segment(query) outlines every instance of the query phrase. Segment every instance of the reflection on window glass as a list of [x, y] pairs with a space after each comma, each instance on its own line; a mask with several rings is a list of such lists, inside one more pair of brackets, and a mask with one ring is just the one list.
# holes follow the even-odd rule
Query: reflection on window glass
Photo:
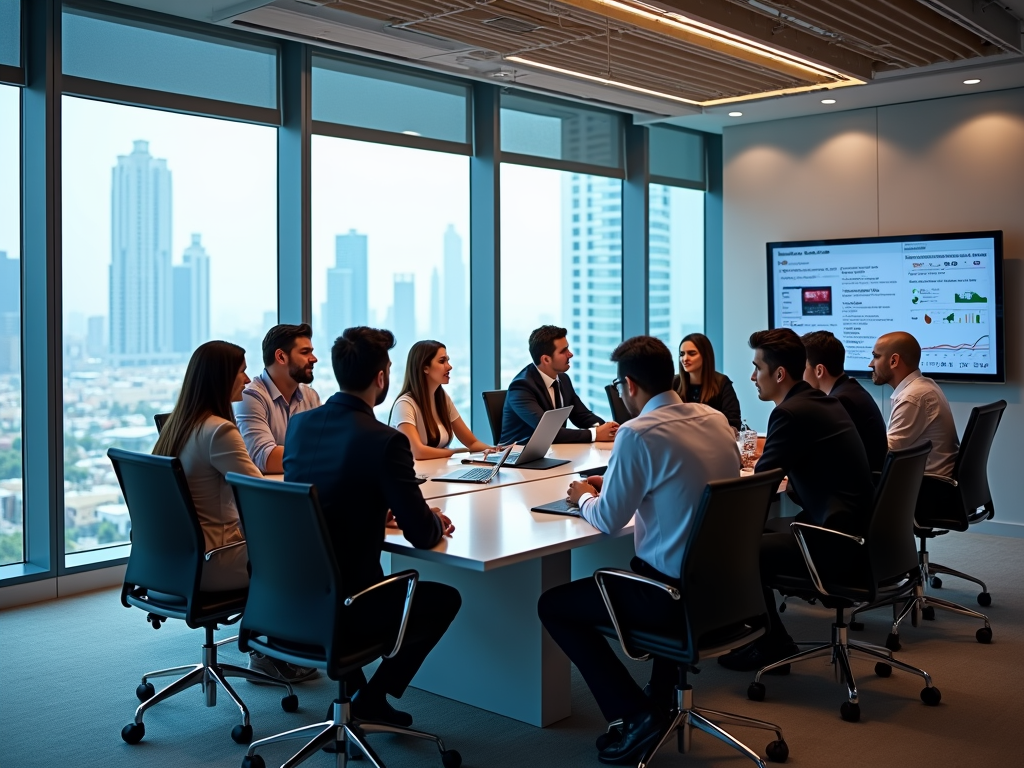
[[[0, 64], [15, 67], [21, 66], [21, 0], [0, 0]], [[8, 110], [5, 114], [11, 114]]]
[[463, 156], [314, 135], [312, 142], [312, 247], [314, 344], [321, 360], [314, 385], [323, 398], [338, 390], [330, 366], [330, 346], [346, 327], [361, 325], [386, 328], [395, 333], [397, 344], [392, 353], [390, 396], [377, 410], [378, 418], [387, 422], [393, 400], [401, 390], [409, 347], [417, 340], [433, 339], [445, 344], [453, 367], [447, 392], [468, 424], [470, 408], [469, 315], [469, 159]]
[[21, 352], [20, 187], [19, 183], [20, 173], [20, 96], [18, 88], [0, 85], [0, 565], [22, 562], [24, 558], [24, 528], [22, 478]]
[[105, 451], [112, 446], [149, 453], [157, 437], [152, 415], [172, 410], [190, 353], [200, 344], [216, 337], [244, 346], [250, 377], [262, 369], [261, 340], [268, 327], [276, 322], [277, 290], [276, 130], [272, 128], [64, 97], [62, 142], [65, 544], [67, 553], [127, 542], [131, 523]]
[[693, 332], [704, 332], [704, 191], [651, 184], [649, 190], [649, 333], [663, 340], [673, 350], [677, 349], [682, 337]]
[[566, 327], [573, 357], [569, 374], [576, 392], [594, 412], [610, 420], [610, 409], [604, 387], [615, 379], [616, 369], [609, 356], [621, 340], [621, 227], [621, 181], [602, 177], [506, 164], [501, 166], [501, 387], [506, 388], [513, 377], [529, 362], [528, 339], [532, 330], [545, 323]]

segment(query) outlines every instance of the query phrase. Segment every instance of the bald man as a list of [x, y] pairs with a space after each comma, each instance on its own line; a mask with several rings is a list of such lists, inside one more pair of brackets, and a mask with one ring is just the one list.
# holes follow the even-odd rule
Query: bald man
[[903, 449], [930, 439], [932, 447], [926, 465], [926, 472], [951, 478], [959, 446], [959, 442], [953, 417], [948, 402], [939, 386], [920, 373], [921, 346], [911, 334], [904, 332], [894, 332], [881, 336], [875, 343], [869, 367], [872, 371], [872, 381], [877, 385], [888, 384], [894, 388], [887, 437], [889, 450]]

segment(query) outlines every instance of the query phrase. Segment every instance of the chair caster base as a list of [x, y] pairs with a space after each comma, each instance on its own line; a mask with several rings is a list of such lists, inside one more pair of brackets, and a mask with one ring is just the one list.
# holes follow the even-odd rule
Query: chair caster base
[[757, 682], [753, 682], [748, 686], [747, 693], [748, 699], [755, 701], [764, 701], [766, 693], [766, 689], [763, 683]]
[[460, 768], [462, 761], [461, 754], [455, 750], [446, 750], [441, 753], [443, 768]]
[[978, 594], [977, 599], [978, 604], [983, 607], [987, 607], [991, 605], [992, 599], [990, 593], [986, 592], [982, 592]]
[[875, 672], [879, 677], [886, 678], [890, 677], [892, 673], [892, 666], [886, 663], [882, 662], [878, 662], [875, 666]]
[[144, 723], [131, 723], [123, 728], [121, 732], [121, 736], [124, 741], [129, 744], [136, 744], [141, 741], [145, 734], [145, 728]]
[[902, 647], [899, 634], [897, 633], [889, 633], [884, 644], [887, 649], [894, 652], [899, 651]]
[[849, 722], [858, 722], [861, 714], [859, 704], [857, 703], [846, 701], [841, 706], [840, 713], [843, 720]]
[[766, 755], [771, 762], [780, 763], [785, 763], [789, 755], [789, 748], [785, 741], [780, 739], [769, 743], [766, 748]]
[[976, 638], [979, 643], [986, 644], [991, 644], [993, 634], [990, 627], [982, 627], [977, 630], [976, 634]]
[[237, 743], [246, 745], [252, 742], [253, 730], [251, 725], [244, 725], [238, 724], [232, 729], [231, 736], [232, 740]]
[[924, 703], [929, 706], [937, 706], [941, 700], [941, 692], [936, 688], [932, 686], [922, 689], [920, 696]]

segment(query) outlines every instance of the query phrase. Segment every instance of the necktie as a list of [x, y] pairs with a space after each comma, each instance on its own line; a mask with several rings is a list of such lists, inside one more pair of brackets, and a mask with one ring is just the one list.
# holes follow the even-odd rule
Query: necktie
[[557, 379], [553, 381], [551, 386], [554, 394], [554, 402], [556, 408], [562, 408], [562, 399]]

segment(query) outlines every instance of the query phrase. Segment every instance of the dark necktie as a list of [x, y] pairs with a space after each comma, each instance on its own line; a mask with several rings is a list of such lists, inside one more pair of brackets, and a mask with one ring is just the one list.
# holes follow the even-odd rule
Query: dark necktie
[[562, 398], [559, 385], [557, 379], [553, 381], [551, 386], [553, 390], [554, 394], [555, 409], [563, 407]]

